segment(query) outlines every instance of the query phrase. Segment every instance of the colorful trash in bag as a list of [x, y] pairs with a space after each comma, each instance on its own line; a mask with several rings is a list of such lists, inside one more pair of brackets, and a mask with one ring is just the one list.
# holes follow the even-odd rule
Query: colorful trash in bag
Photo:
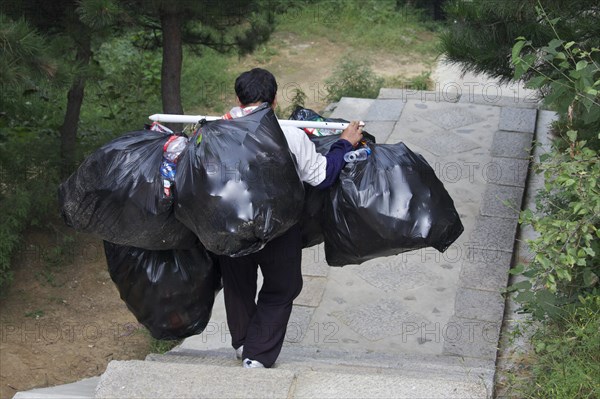
[[181, 248], [192, 248], [197, 240], [193, 233], [175, 218], [173, 206], [173, 195], [165, 195], [160, 168], [163, 158], [165, 142], [174, 136], [161, 132], [144, 130], [129, 133], [113, 140], [97, 150], [84, 160], [80, 166], [59, 188], [59, 201], [62, 216], [66, 224], [80, 231], [95, 234], [104, 240], [117, 244], [155, 250]]
[[220, 270], [215, 260], [198, 241], [192, 250], [167, 250], [155, 251], [113, 244], [105, 241], [104, 246], [110, 274], [119, 291], [121, 298], [139, 322], [145, 326], [155, 339], [181, 339], [192, 335], [199, 334], [203, 331], [210, 319], [215, 296], [221, 288]]
[[304, 198], [303, 185], [297, 174], [295, 160], [288, 147], [285, 137], [271, 108], [267, 106], [261, 106], [254, 112], [246, 116], [230, 120], [220, 120], [204, 123], [191, 139], [191, 143], [181, 155], [175, 180], [177, 189], [176, 217], [197, 235], [207, 249], [216, 254], [232, 256], [243, 256], [260, 250], [267, 242], [283, 233], [298, 222]]
[[365, 161], [347, 164], [341, 173], [339, 182], [330, 189], [330, 200], [326, 202], [323, 227], [326, 259], [329, 266], [343, 266], [349, 264], [358, 264], [377, 257], [395, 255], [403, 252], [431, 246], [443, 253], [463, 232], [463, 226], [452, 199], [430, 166], [422, 156], [414, 153], [402, 142], [395, 144], [369, 144], [372, 153]]

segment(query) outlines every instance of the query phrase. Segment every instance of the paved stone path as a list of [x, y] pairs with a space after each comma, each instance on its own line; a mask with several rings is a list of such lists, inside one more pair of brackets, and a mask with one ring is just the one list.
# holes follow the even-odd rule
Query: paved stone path
[[[295, 303], [282, 356], [293, 347], [314, 347], [324, 350], [364, 351], [405, 356], [409, 354], [459, 358], [476, 361], [483, 371], [480, 376], [489, 392], [492, 388], [499, 334], [504, 312], [504, 299], [502, 292], [506, 287], [513, 254], [519, 212], [523, 198], [528, 168], [528, 159], [537, 120], [536, 102], [526, 95], [494, 96], [490, 94], [492, 86], [472, 80], [468, 85], [450, 83], [431, 92], [415, 92], [406, 90], [382, 89], [377, 100], [343, 98], [330, 116], [366, 120], [366, 130], [375, 135], [379, 144], [403, 141], [414, 151], [422, 154], [432, 166], [454, 200], [465, 228], [461, 237], [443, 254], [429, 248], [340, 268], [326, 266], [323, 245], [303, 250], [304, 290]], [[214, 349], [229, 345], [224, 310], [220, 308], [215, 311], [211, 326], [203, 335], [188, 339], [179, 350]], [[456, 92], [456, 87], [468, 87], [468, 92]], [[476, 92], [478, 86], [488, 91]]]
[[[176, 349], [164, 356], [150, 355], [146, 362], [112, 362], [100, 381], [95, 397], [113, 397], [122, 394], [142, 397], [151, 393], [152, 382], [172, 396], [187, 397], [202, 394], [225, 397], [282, 397], [490, 397], [492, 393], [497, 349], [505, 302], [501, 292], [506, 288], [513, 257], [518, 217], [525, 191], [530, 148], [535, 134], [544, 134], [548, 126], [538, 123], [537, 105], [528, 92], [515, 93], [515, 89], [491, 84], [484, 78], [467, 76], [457, 80], [455, 72], [449, 68], [436, 72], [436, 90], [429, 92], [383, 89], [376, 100], [343, 98], [330, 116], [365, 121], [367, 131], [375, 135], [379, 143], [405, 142], [410, 149], [425, 156], [453, 198], [465, 228], [461, 237], [443, 254], [429, 248], [339, 268], [328, 267], [322, 245], [303, 250], [304, 289], [295, 302], [282, 353], [274, 369], [247, 377], [245, 395], [235, 383], [243, 370], [233, 357], [221, 293], [217, 298], [211, 321], [204, 333], [187, 339]], [[220, 391], [214, 389], [215, 375], [224, 380]]]

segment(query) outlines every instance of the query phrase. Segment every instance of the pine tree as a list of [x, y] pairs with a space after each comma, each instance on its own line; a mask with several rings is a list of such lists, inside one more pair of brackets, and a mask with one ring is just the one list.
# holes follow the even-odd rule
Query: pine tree
[[159, 46], [162, 46], [163, 56], [161, 75], [161, 88], [163, 107], [163, 112], [168, 113], [183, 114], [180, 83], [184, 44], [199, 52], [205, 46], [221, 52], [238, 51], [243, 54], [250, 52], [268, 39], [275, 26], [274, 13], [284, 8], [283, 3], [278, 0], [256, 0], [252, 1], [242, 0], [201, 0], [197, 1], [187, 0], [180, 1], [164, 0], [129, 0], [124, 2], [135, 17], [139, 25], [161, 33]]
[[441, 49], [448, 61], [460, 65], [465, 72], [485, 73], [502, 80], [508, 80], [512, 78], [514, 70], [510, 61], [512, 49], [517, 37], [526, 37], [537, 48], [545, 46], [558, 35], [562, 41], [573, 41], [583, 48], [590, 49], [599, 45], [600, 29], [600, 3], [595, 0], [453, 0], [446, 4], [445, 9], [448, 21], [448, 29], [441, 36]]

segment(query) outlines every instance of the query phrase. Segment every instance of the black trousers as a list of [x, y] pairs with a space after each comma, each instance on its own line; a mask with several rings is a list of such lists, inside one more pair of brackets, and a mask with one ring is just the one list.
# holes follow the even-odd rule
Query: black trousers
[[[280, 236], [272, 240], [261, 251], [241, 257], [218, 256], [222, 272], [224, 295], [228, 326], [232, 337], [232, 347], [237, 348], [244, 344], [243, 357], [259, 361], [266, 367], [271, 367], [279, 356], [283, 343], [292, 308], [292, 303], [302, 290], [301, 257], [302, 244], [300, 227], [296, 225]], [[263, 284], [256, 302], [257, 282], [257, 272], [259, 265], [264, 278]]]

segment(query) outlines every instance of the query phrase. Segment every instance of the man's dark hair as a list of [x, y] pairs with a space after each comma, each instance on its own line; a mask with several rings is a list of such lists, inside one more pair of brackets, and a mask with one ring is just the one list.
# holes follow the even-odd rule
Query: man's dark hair
[[259, 68], [255, 68], [253, 69], [242, 73], [235, 81], [235, 91], [242, 105], [245, 105], [258, 102], [267, 102], [271, 104], [274, 102], [277, 91], [277, 85], [275, 77], [267, 70]]

